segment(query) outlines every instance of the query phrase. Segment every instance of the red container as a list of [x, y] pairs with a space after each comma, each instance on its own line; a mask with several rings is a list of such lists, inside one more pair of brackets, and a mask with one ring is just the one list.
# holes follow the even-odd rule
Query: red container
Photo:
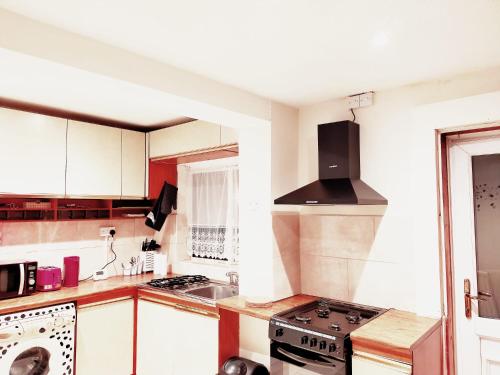
[[79, 256], [70, 256], [68, 257], [64, 257], [64, 280], [63, 285], [66, 287], [74, 287], [78, 286], [79, 274], [79, 260], [80, 260]]

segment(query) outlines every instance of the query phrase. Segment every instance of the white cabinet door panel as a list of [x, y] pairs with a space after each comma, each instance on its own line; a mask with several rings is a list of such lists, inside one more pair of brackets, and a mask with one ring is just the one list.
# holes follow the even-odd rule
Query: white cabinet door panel
[[65, 191], [66, 137], [67, 120], [25, 112], [0, 108], [0, 169], [2, 176], [0, 180], [0, 193], [32, 195], [39, 194], [64, 195]]
[[137, 375], [157, 375], [216, 374], [218, 370], [218, 319], [180, 310], [158, 303], [139, 300], [137, 331]]
[[127, 375], [132, 374], [133, 366], [133, 341], [134, 319], [134, 301], [128, 300], [115, 302], [89, 307], [80, 308], [77, 312], [77, 337], [76, 370], [77, 375], [96, 374], [114, 374]]
[[223, 145], [235, 144], [238, 143], [238, 133], [237, 129], [232, 128], [223, 126], [221, 126], [221, 137], [220, 144]]
[[142, 375], [173, 374], [173, 362], [174, 344], [177, 335], [175, 319], [175, 310], [160, 304], [147, 301], [139, 300], [138, 305], [137, 328], [137, 364], [136, 375]]
[[175, 155], [187, 153], [199, 150], [203, 150], [220, 146], [220, 126], [215, 124], [197, 120], [188, 123], [154, 131], [150, 133], [150, 158]]
[[410, 375], [412, 372], [411, 366], [384, 358], [376, 356], [367, 356], [354, 354], [352, 358], [352, 375]]
[[122, 197], [141, 198], [145, 196], [145, 179], [146, 175], [145, 166], [145, 133], [127, 130], [122, 130]]
[[184, 311], [176, 310], [176, 317], [178, 336], [174, 344], [175, 352], [174, 371], [172, 374], [176, 375], [189, 374], [217, 374], [218, 370], [218, 353], [219, 349], [218, 340], [218, 320], [214, 318]]
[[121, 129], [68, 120], [67, 162], [66, 195], [71, 196], [88, 196], [121, 197]]

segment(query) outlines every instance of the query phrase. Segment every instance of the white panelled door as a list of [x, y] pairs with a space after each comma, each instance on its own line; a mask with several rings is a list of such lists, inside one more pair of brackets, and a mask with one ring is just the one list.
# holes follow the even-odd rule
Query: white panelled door
[[485, 137], [473, 139], [453, 139], [449, 149], [449, 157], [452, 249], [454, 273], [454, 305], [456, 317], [455, 342], [457, 375], [500, 375], [500, 137]]

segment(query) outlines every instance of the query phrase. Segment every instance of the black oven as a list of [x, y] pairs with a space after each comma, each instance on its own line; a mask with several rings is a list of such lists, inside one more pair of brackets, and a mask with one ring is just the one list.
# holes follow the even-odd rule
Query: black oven
[[317, 374], [332, 375], [343, 375], [350, 374], [347, 363], [338, 359], [328, 356], [322, 355], [318, 353], [285, 343], [271, 340], [271, 373], [274, 375], [288, 374], [307, 375]]
[[0, 299], [14, 298], [15, 297], [30, 295], [36, 290], [36, 280], [37, 262], [32, 262], [20, 261], [16, 262], [12, 261], [13, 262], [6, 262], [0, 263]]

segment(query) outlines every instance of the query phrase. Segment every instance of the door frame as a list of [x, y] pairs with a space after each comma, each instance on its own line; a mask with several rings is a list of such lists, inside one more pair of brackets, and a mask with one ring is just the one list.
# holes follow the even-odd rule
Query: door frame
[[451, 227], [451, 209], [449, 170], [449, 156], [450, 140], [460, 136], [477, 138], [489, 135], [500, 134], [500, 123], [494, 122], [486, 124], [480, 124], [474, 127], [469, 127], [451, 131], [441, 130], [436, 130], [436, 136], [437, 152], [439, 157], [438, 164], [438, 188], [440, 191], [440, 211], [441, 209], [440, 241], [443, 245], [442, 258], [444, 264], [442, 266], [443, 278], [445, 282], [444, 296], [445, 304], [444, 349], [445, 358], [444, 359], [449, 375], [456, 375], [456, 342], [455, 338], [456, 318], [456, 314], [454, 306], [454, 279], [452, 238]]

